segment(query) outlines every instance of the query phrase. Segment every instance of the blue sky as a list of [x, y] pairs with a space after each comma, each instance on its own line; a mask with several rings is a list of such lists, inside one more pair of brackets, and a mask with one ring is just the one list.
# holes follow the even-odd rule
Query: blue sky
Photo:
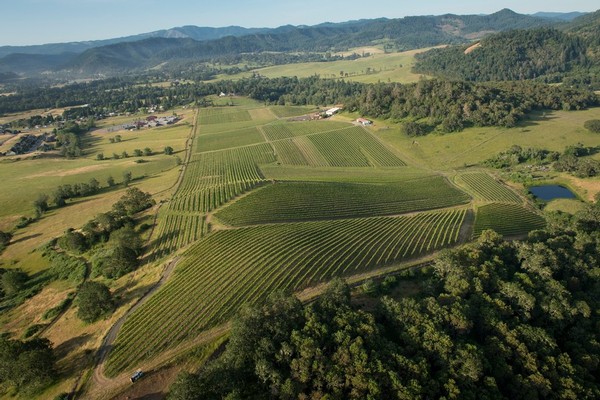
[[356, 19], [384, 17], [393, 18], [416, 15], [437, 15], [446, 13], [465, 14], [487, 14], [506, 8], [525, 14], [541, 11], [593, 11], [600, 8], [597, 0], [581, 0], [561, 1], [543, 0], [495, 1], [489, 2], [478, 0], [455, 1], [443, 0], [345, 0], [341, 1], [327, 0], [278, 1], [268, 0], [223, 0], [219, 1], [195, 0], [1, 0], [2, 12], [2, 22], [0, 26], [0, 45], [24, 45], [113, 38], [185, 25], [210, 26], [215, 27], [233, 25], [248, 27], [274, 27], [287, 24], [297, 25], [302, 24], [311, 25], [323, 22], [338, 22]]

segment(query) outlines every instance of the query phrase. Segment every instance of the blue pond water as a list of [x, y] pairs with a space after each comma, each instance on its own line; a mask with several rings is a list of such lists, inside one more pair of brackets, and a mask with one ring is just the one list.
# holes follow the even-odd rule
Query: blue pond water
[[545, 201], [549, 201], [554, 199], [561, 198], [572, 199], [577, 197], [570, 190], [562, 186], [556, 185], [544, 185], [542, 186], [537, 186], [529, 187], [529, 191], [536, 197], [540, 199]]

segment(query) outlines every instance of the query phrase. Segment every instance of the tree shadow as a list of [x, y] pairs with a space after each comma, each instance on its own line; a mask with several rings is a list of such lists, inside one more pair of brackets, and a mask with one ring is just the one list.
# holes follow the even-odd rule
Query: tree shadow
[[58, 359], [65, 358], [69, 354], [82, 347], [92, 338], [91, 334], [86, 333], [80, 336], [75, 337], [68, 340], [55, 347], [54, 351]]
[[117, 301], [117, 307], [126, 304], [135, 299], [141, 298], [143, 296], [154, 287], [154, 284], [144, 285], [131, 290], [135, 285], [134, 281], [130, 283], [116, 291], [113, 296]]
[[140, 400], [161, 400], [165, 398], [165, 393], [161, 392], [154, 392], [156, 393], [152, 393], [144, 395], [138, 398]]
[[10, 244], [14, 244], [26, 241], [37, 237], [42, 236], [42, 233], [36, 233], [30, 235], [24, 236], [10, 242]]
[[558, 118], [554, 113], [554, 111], [547, 112], [535, 111], [525, 115], [516, 125], [517, 128], [525, 128], [529, 127], [538, 126], [543, 122], [553, 120]]

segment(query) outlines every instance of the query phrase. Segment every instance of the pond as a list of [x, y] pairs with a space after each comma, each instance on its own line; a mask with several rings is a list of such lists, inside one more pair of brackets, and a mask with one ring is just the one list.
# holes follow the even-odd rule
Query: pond
[[566, 188], [562, 186], [556, 185], [545, 185], [541, 186], [537, 186], [529, 187], [529, 191], [536, 197], [544, 201], [548, 201], [559, 198], [573, 199], [576, 198], [576, 195]]

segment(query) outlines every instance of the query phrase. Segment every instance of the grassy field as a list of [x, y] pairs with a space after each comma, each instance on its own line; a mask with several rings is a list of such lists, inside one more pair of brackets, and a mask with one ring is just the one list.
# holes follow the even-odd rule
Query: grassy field
[[421, 49], [403, 52], [386, 54], [378, 53], [367, 57], [354, 60], [344, 60], [329, 62], [315, 62], [284, 65], [261, 68], [256, 70], [235, 75], [225, 75], [217, 77], [217, 79], [239, 79], [252, 76], [253, 73], [258, 73], [263, 76], [270, 78], [286, 76], [308, 77], [318, 75], [323, 78], [342, 79], [366, 83], [387, 82], [395, 82], [408, 83], [418, 81], [422, 75], [413, 73], [411, 69], [414, 64], [414, 55], [430, 49]]
[[533, 114], [531, 119], [524, 121], [518, 127], [510, 129], [504, 128], [469, 128], [461, 132], [448, 134], [432, 135], [416, 138], [408, 137], [402, 133], [400, 127], [392, 125], [388, 122], [376, 122], [373, 132], [379, 137], [396, 148], [402, 159], [414, 165], [421, 166], [437, 170], [446, 170], [462, 168], [469, 165], [475, 165], [515, 145], [540, 148], [562, 152], [566, 146], [578, 143], [593, 147], [600, 146], [600, 135], [592, 133], [583, 128], [584, 122], [590, 119], [600, 119], [600, 107], [588, 110], [568, 112], [564, 111], [549, 112], [544, 118], [541, 114]]
[[[59, 185], [85, 183], [93, 179], [100, 181], [101, 189], [97, 195], [67, 201], [67, 206], [47, 212], [39, 220], [25, 228], [14, 231], [13, 242], [2, 255], [2, 260], [18, 260], [17, 266], [29, 272], [34, 272], [46, 267], [45, 261], [30, 251], [53, 238], [62, 235], [66, 229], [79, 227], [99, 213], [108, 211], [113, 203], [121, 197], [125, 189], [119, 184], [125, 171], [131, 172], [133, 179], [132, 184], [154, 195], [157, 200], [166, 198], [168, 190], [175, 182], [179, 173], [175, 156], [163, 154], [164, 146], [173, 146], [176, 155], [183, 156], [186, 140], [192, 128], [193, 110], [189, 110], [189, 114], [179, 123], [170, 127], [106, 133], [106, 128], [100, 128], [84, 136], [84, 157], [69, 159], [57, 157], [32, 159], [23, 157], [18, 160], [3, 160], [0, 164], [0, 176], [4, 186], [0, 194], [0, 230], [11, 231], [20, 216], [34, 216], [33, 202], [40, 194], [50, 195]], [[155, 154], [151, 156], [133, 157], [133, 150], [151, 148]], [[108, 177], [113, 177], [118, 184], [110, 189], [107, 185]], [[122, 121], [106, 119], [106, 126], [120, 125]], [[110, 143], [109, 138], [121, 134], [122, 142]], [[96, 159], [99, 153], [104, 154], [105, 160]], [[123, 152], [127, 152], [131, 157], [121, 158]], [[113, 159], [113, 153], [118, 154], [118, 159]]]

